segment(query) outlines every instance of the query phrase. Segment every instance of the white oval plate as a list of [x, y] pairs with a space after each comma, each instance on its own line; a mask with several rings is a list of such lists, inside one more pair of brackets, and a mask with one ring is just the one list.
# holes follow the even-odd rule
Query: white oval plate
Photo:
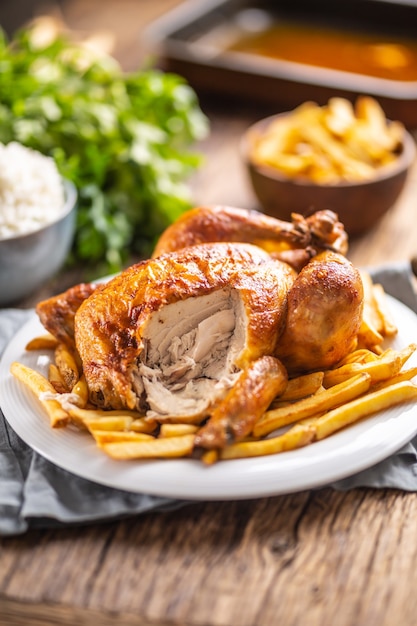
[[[303, 448], [265, 457], [227, 461], [205, 467], [200, 461], [187, 459], [152, 461], [113, 461], [97, 448], [91, 436], [70, 428], [52, 429], [40, 403], [9, 371], [11, 362], [19, 361], [46, 373], [51, 354], [25, 351], [25, 345], [30, 339], [45, 332], [35, 314], [8, 344], [0, 365], [0, 400], [2, 411], [15, 432], [30, 446], [40, 454], [61, 468], [94, 482], [128, 491], [168, 497], [199, 500], [222, 500], [266, 497], [318, 487], [354, 474], [373, 465], [396, 452], [417, 433], [417, 405], [412, 403], [381, 412], [326, 439]], [[395, 349], [417, 341], [417, 316], [399, 301], [387, 296], [391, 311], [400, 331], [392, 344]], [[417, 356], [413, 355], [407, 365], [416, 364]]]

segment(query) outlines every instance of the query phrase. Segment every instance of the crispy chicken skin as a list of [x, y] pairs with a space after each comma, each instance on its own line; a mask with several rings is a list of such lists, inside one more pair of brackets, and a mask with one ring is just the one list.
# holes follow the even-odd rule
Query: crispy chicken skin
[[188, 417], [202, 414], [232, 386], [239, 372], [254, 360], [272, 353], [285, 320], [287, 295], [296, 273], [286, 264], [271, 260], [267, 252], [248, 244], [213, 243], [193, 246], [140, 263], [121, 273], [83, 302], [75, 315], [75, 338], [92, 400], [105, 408], [146, 408], [161, 418], [177, 414]]
[[288, 310], [284, 332], [279, 339], [275, 355], [282, 360], [290, 373], [297, 373], [310, 370], [317, 370], [330, 367], [343, 358], [354, 346], [362, 317], [363, 295], [363, 286], [359, 272], [344, 256], [331, 252], [322, 252], [301, 270], [288, 294]]

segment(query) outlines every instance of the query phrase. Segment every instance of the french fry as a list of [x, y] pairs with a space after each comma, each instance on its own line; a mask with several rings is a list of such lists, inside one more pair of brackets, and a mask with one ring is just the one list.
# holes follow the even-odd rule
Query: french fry
[[84, 419], [92, 418], [97, 419], [113, 417], [120, 417], [124, 418], [129, 417], [132, 421], [138, 419], [143, 418], [142, 414], [136, 411], [132, 410], [127, 410], [123, 409], [119, 410], [105, 410], [94, 408], [85, 408], [73, 407], [71, 410], [71, 415]]
[[91, 430], [91, 433], [96, 442], [100, 445], [103, 444], [115, 442], [134, 442], [149, 441], [155, 439], [151, 435], [143, 433], [137, 433], [129, 431], [122, 431], [100, 430]]
[[155, 420], [143, 417], [139, 412], [127, 410], [103, 410], [88, 408], [81, 408], [75, 405], [70, 408], [68, 412], [71, 418], [74, 423], [89, 430], [110, 430], [125, 431], [129, 430], [133, 432], [148, 434], [154, 432], [157, 425]]
[[157, 427], [157, 423], [155, 419], [144, 417], [134, 418], [130, 425], [130, 430], [140, 433], [150, 433], [154, 432]]
[[371, 378], [368, 373], [363, 372], [339, 384], [325, 390], [282, 408], [274, 409], [267, 411], [261, 419], [254, 425], [253, 434], [257, 438], [268, 434], [279, 428], [286, 426], [295, 422], [321, 413], [346, 402], [364, 393], [369, 389], [371, 382]]
[[130, 426], [134, 419], [131, 415], [112, 414], [108, 414], [104, 411], [85, 409], [74, 406], [69, 409], [69, 414], [72, 420], [76, 425], [92, 430], [96, 429], [105, 430], [127, 430]]
[[340, 178], [352, 180], [362, 180], [371, 179], [374, 174], [374, 168], [368, 163], [354, 158], [354, 157], [339, 140], [326, 131], [325, 127], [315, 124], [312, 119], [303, 129], [303, 139], [313, 144], [321, 151], [327, 155], [336, 172], [338, 173]]
[[171, 458], [186, 457], [192, 453], [194, 446], [194, 440], [195, 436], [191, 434], [174, 437], [155, 438], [151, 441], [127, 442], [114, 442], [101, 444], [100, 446], [111, 458], [119, 460], [148, 459]]
[[344, 98], [338, 97], [329, 98], [328, 104], [324, 111], [323, 117], [325, 125], [329, 131], [335, 135], [336, 137], [345, 138], [356, 122], [354, 108], [350, 101]]
[[367, 142], [369, 150], [375, 160], [385, 160], [386, 155], [396, 150], [399, 144], [399, 138], [402, 134], [403, 126], [398, 122], [388, 124], [385, 114], [382, 108], [376, 100], [369, 96], [362, 96], [357, 99], [355, 108], [358, 119], [364, 122], [363, 126], [367, 132]]
[[50, 363], [48, 369], [48, 379], [54, 388], [57, 393], [66, 393], [68, 390], [66, 385], [62, 377], [60, 372], [57, 367], [54, 363]]
[[219, 454], [218, 450], [205, 450], [201, 457], [201, 461], [206, 465], [212, 465], [219, 460]]
[[34, 338], [27, 343], [25, 347], [26, 351], [47, 350], [53, 350], [58, 346], [58, 340], [52, 335], [48, 333], [47, 334], [41, 335]]
[[[396, 351], [399, 356], [401, 361], [401, 365], [402, 367], [415, 352], [417, 349], [417, 344], [413, 343], [411, 343], [406, 346], [400, 350]], [[389, 353], [391, 349], [387, 349], [384, 354]]]
[[123, 432], [130, 430], [131, 423], [133, 421], [131, 417], [125, 417], [119, 416], [95, 418], [93, 417], [87, 417], [81, 418], [76, 415], [74, 411], [70, 409], [69, 413], [75, 424], [76, 424], [85, 428], [91, 432], [98, 430], [116, 431]]
[[364, 348], [371, 350], [375, 350], [375, 346], [378, 346], [382, 344], [384, 338], [382, 334], [373, 326], [371, 320], [364, 315], [362, 319], [357, 339], [358, 339], [357, 345], [359, 349]]
[[286, 432], [273, 438], [254, 441], [248, 441], [231, 444], [220, 451], [219, 454], [221, 460], [231, 459], [264, 456], [295, 449], [307, 445], [313, 441], [315, 434], [315, 430], [308, 424], [296, 424]]
[[[357, 349], [350, 353], [340, 362], [338, 366], [346, 365], [352, 363], [365, 363], [377, 360], [379, 356], [374, 352], [367, 348], [360, 348], [362, 349]], [[324, 373], [323, 376], [324, 379]]]
[[74, 402], [78, 407], [83, 408], [87, 405], [88, 399], [88, 388], [86, 380], [84, 375], [82, 375], [72, 388], [71, 393], [78, 397], [78, 400]]
[[159, 437], [170, 437], [183, 435], [188, 434], [193, 434], [197, 432], [198, 428], [196, 425], [188, 424], [161, 424], [160, 430]]
[[390, 311], [385, 297], [385, 293], [384, 289], [382, 285], [377, 283], [373, 285], [373, 290], [375, 306], [379, 314], [382, 324], [383, 328], [382, 332], [385, 337], [393, 337], [398, 333], [398, 329], [393, 319]]
[[400, 351], [396, 351], [391, 349], [386, 350], [377, 360], [361, 363], [350, 363], [325, 372], [323, 383], [325, 387], [331, 387], [351, 378], [353, 375], [365, 372], [370, 375], [372, 383], [380, 382], [391, 378], [399, 373], [404, 364], [416, 349], [416, 344], [411, 344]]
[[408, 369], [400, 371], [398, 374], [386, 380], [372, 386], [372, 388], [374, 391], [390, 386], [399, 382], [410, 380], [417, 376], [417, 366]]
[[417, 400], [417, 386], [408, 381], [397, 383], [362, 396], [334, 409], [326, 414], [318, 418], [314, 426], [317, 440], [320, 440], [349, 425], [363, 418], [375, 413], [392, 407], [398, 404]]
[[189, 416], [185, 415], [179, 415], [171, 416], [169, 415], [159, 416], [158, 419], [159, 423], [164, 424], [181, 424], [200, 425], [201, 421], [201, 416], [197, 416], [193, 415]]
[[324, 376], [324, 372], [314, 372], [296, 377], [288, 380], [287, 386], [285, 390], [277, 399], [281, 402], [294, 401], [311, 395], [317, 392], [321, 388]]
[[375, 344], [380, 344], [384, 338], [396, 336], [398, 329], [393, 319], [387, 303], [385, 291], [382, 285], [378, 283], [374, 283], [369, 273], [362, 270], [361, 275], [364, 292], [363, 326], [360, 331], [358, 340], [369, 347]]
[[365, 372], [369, 374], [372, 383], [378, 382], [389, 379], [399, 373], [401, 366], [401, 361], [399, 356], [395, 353], [382, 356], [376, 361], [361, 363], [350, 363], [325, 372], [323, 384], [326, 388], [330, 388], [351, 379], [355, 375]]
[[15, 377], [34, 393], [45, 409], [49, 417], [51, 427], [55, 427], [67, 425], [70, 421], [70, 417], [67, 411], [65, 411], [59, 402], [53, 399], [41, 399], [43, 394], [49, 394], [56, 395], [55, 389], [47, 378], [37, 371], [19, 362], [13, 362], [10, 369], [11, 373]]
[[383, 321], [378, 309], [375, 297], [373, 281], [369, 273], [363, 270], [360, 271], [364, 293], [364, 300], [361, 326], [359, 332], [358, 340], [359, 344], [369, 348], [374, 345], [382, 344], [384, 337], [383, 333], [384, 329]]
[[380, 356], [382, 355], [384, 351], [382, 346], [380, 345], [373, 345], [375, 346], [371, 346], [368, 348], [378, 356]]
[[79, 380], [80, 374], [75, 356], [65, 344], [59, 343], [55, 349], [55, 363], [68, 390], [69, 392]]

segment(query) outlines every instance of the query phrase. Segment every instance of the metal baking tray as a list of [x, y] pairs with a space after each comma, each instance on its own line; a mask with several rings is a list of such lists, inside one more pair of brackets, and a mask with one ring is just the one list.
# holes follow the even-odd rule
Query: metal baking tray
[[394, 60], [388, 54], [388, 63], [401, 64], [401, 50], [405, 50], [403, 42], [417, 46], [417, 0], [387, 2], [386, 0], [271, 0], [188, 0], [147, 27], [145, 37], [149, 50], [158, 60], [159, 67], [182, 75], [198, 93], [211, 94], [266, 104], [278, 111], [294, 107], [306, 100], [313, 100], [323, 105], [331, 96], [340, 95], [353, 101], [359, 94], [369, 94], [379, 100], [389, 118], [400, 120], [409, 127], [417, 127], [417, 60], [412, 61], [412, 75], [406, 79], [368, 75], [361, 71], [339, 70], [332, 62], [339, 56], [331, 53], [321, 66], [291, 59], [274, 58], [261, 54], [233, 49], [233, 42], [261, 30], [268, 24], [290, 23], [309, 27], [311, 32], [329, 28], [353, 39], [370, 37], [375, 50], [393, 52]]

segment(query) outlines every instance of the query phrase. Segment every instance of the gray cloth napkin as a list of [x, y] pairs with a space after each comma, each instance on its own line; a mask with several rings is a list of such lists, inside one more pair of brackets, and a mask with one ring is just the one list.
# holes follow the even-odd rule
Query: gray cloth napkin
[[[186, 505], [186, 501], [177, 500], [127, 492], [100, 485], [73, 475], [51, 463], [36, 453], [19, 438], [8, 424], [0, 410], [0, 535], [18, 535], [33, 527], [42, 528], [107, 521], [151, 511], [167, 510]], [[371, 468], [346, 479], [331, 484], [334, 489], [345, 490], [357, 487], [397, 488], [409, 491], [417, 491], [417, 437], [396, 454]], [[386, 291], [417, 312], [417, 299], [412, 286], [412, 273], [408, 263], [399, 263], [371, 272], [375, 280], [382, 283]], [[29, 311], [14, 309], [2, 309], [0, 313], [0, 356], [8, 342], [29, 317]]]

